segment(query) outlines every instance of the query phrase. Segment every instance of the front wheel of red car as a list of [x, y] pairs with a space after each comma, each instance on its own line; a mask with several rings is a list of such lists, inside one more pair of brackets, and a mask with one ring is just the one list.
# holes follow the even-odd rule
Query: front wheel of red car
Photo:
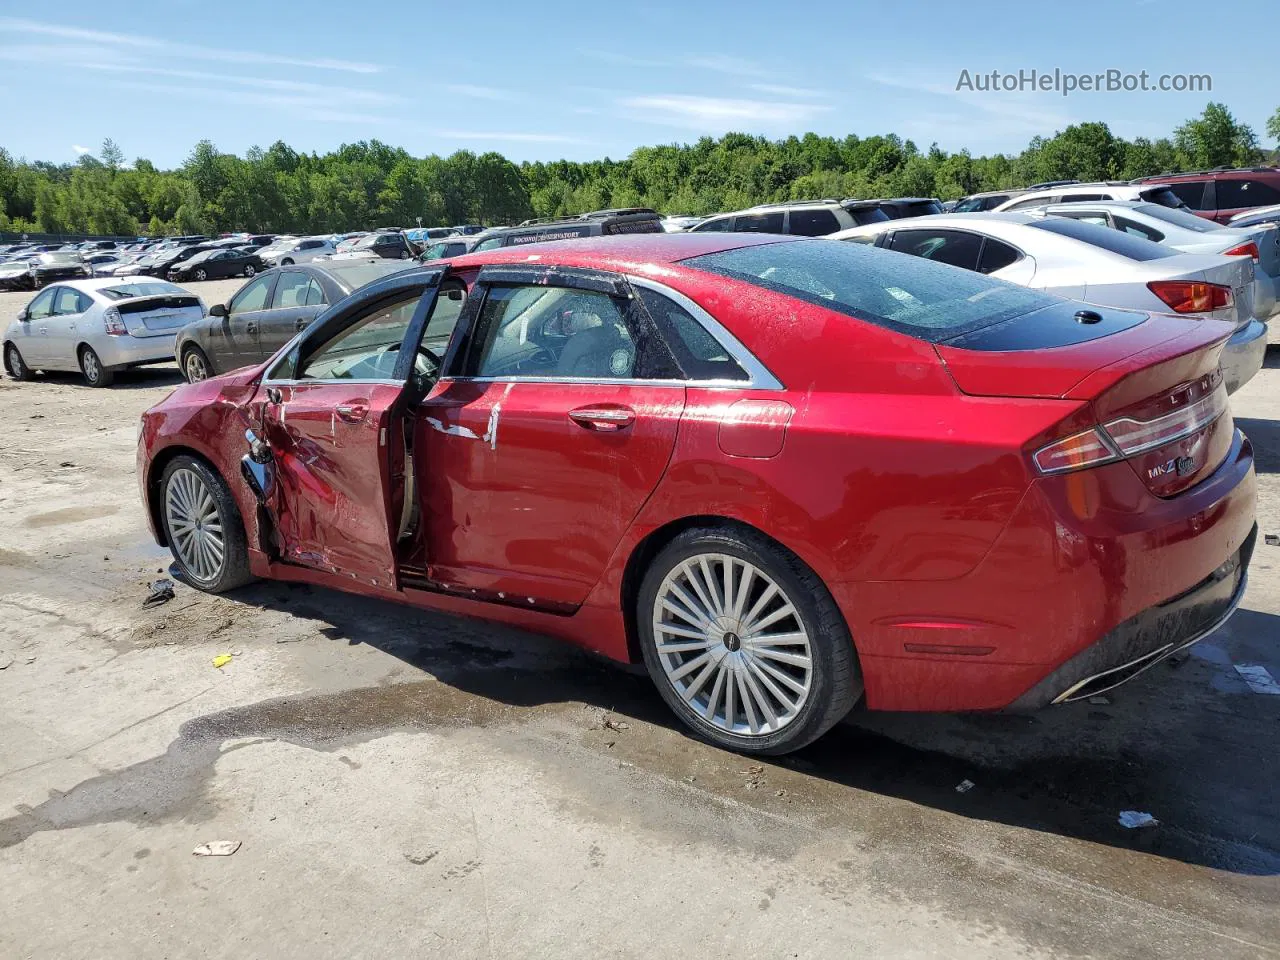
[[650, 566], [640, 590], [636, 623], [646, 667], [664, 699], [680, 718], [701, 737], [721, 747], [747, 753], [778, 755], [799, 749], [822, 735], [851, 709], [862, 692], [861, 678], [852, 641], [841, 613], [822, 581], [799, 559], [760, 534], [732, 529], [704, 528], [683, 532], [662, 549]]
[[227, 485], [205, 462], [183, 454], [170, 462], [163, 472], [159, 493], [166, 538], [179, 570], [185, 580], [203, 591], [218, 593], [243, 585], [253, 579], [249, 566], [246, 534], [239, 510]]

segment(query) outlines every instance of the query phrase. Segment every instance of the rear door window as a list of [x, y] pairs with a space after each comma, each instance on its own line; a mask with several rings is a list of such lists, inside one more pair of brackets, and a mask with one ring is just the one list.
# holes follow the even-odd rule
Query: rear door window
[[271, 305], [273, 309], [280, 308], [291, 308], [305, 305], [308, 287], [312, 279], [306, 274], [295, 271], [290, 271], [279, 275]]
[[970, 270], [977, 270], [983, 238], [979, 235], [963, 231], [918, 229], [905, 229], [894, 232], [891, 243], [892, 250]]
[[1066, 194], [1060, 197], [1059, 202], [1065, 203], [1080, 202], [1094, 202], [1110, 198], [1098, 193], [1080, 193], [1078, 194]]
[[1009, 205], [1005, 210], [1018, 210], [1055, 203], [1059, 202], [1059, 198], [1054, 196], [1036, 196], [1020, 200]]
[[[1205, 192], [1208, 181], [1193, 181], [1189, 182], [1165, 184], [1142, 192], [1142, 199], [1170, 207], [1176, 207], [1182, 204], [1197, 210], [1206, 209]], [[1176, 202], [1170, 202], [1170, 198], [1176, 198]]]
[[733, 217], [720, 217], [710, 219], [691, 228], [690, 232], [727, 232], [732, 230]]
[[783, 233], [783, 212], [748, 215], [737, 215], [735, 225], [735, 232]]
[[861, 226], [875, 223], [886, 222], [892, 219], [889, 215], [879, 208], [874, 206], [848, 208], [846, 211], [853, 219], [856, 225]]
[[1014, 247], [987, 236], [984, 243], [979, 261], [978, 271], [983, 274], [989, 274], [1015, 263], [1022, 258], [1022, 253]]
[[1267, 205], [1280, 204], [1280, 191], [1259, 180], [1241, 179], [1219, 179], [1216, 183], [1218, 209], [1228, 209], [1247, 208]]
[[791, 234], [811, 237], [827, 235], [840, 230], [840, 225], [834, 213], [827, 209], [817, 208], [815, 209], [794, 209], [789, 212], [789, 223], [787, 232]]
[[1053, 296], [969, 272], [953, 270], [917, 257], [901, 257], [873, 247], [822, 238], [735, 248], [683, 260], [684, 266], [728, 277], [935, 343], [1061, 303]]

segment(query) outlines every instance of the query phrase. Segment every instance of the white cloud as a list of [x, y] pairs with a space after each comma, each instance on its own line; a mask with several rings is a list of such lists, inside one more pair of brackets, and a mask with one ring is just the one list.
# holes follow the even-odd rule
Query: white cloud
[[744, 59], [721, 54], [704, 54], [686, 57], [683, 62], [689, 66], [723, 73], [741, 76], [765, 76], [767, 72], [760, 65]]
[[664, 60], [651, 58], [641, 58], [633, 56], [587, 48], [578, 51], [582, 56], [619, 66], [623, 66], [647, 68], [660, 68], [670, 66], [669, 62]]
[[462, 96], [495, 101], [512, 101], [518, 99], [518, 95], [511, 91], [485, 86], [466, 84], [449, 84], [444, 88], [448, 92]]
[[119, 80], [109, 84], [114, 88], [148, 91], [171, 98], [168, 109], [179, 109], [173, 98], [253, 107], [259, 109], [272, 107], [289, 110], [314, 120], [370, 125], [380, 125], [398, 122], [389, 117], [373, 115], [358, 104], [335, 102], [333, 98], [258, 90], [239, 90], [207, 85], [197, 86], [174, 84], [159, 84], [141, 81]]
[[0, 21], [0, 33], [32, 34], [87, 42], [115, 47], [143, 49], [150, 51], [152, 56], [158, 55], [209, 60], [230, 63], [247, 63], [310, 68], [367, 74], [383, 72], [381, 66], [369, 63], [326, 58], [302, 58], [228, 48], [214, 48], [191, 44], [173, 43], [159, 38], [133, 34], [123, 34], [65, 26], [18, 18], [2, 17]]
[[677, 94], [626, 97], [619, 101], [619, 106], [634, 112], [639, 119], [699, 130], [712, 130], [789, 127], [804, 123], [831, 109], [826, 106], [809, 103], [723, 98]]
[[441, 130], [436, 133], [439, 137], [463, 140], [498, 141], [534, 143], [579, 143], [584, 142], [576, 138], [559, 134], [523, 132], [475, 131], [453, 130]]
[[73, 144], [71, 148], [77, 155], [84, 155], [89, 154], [92, 152], [90, 148], [77, 144]]
[[832, 95], [827, 91], [818, 89], [761, 83], [753, 83], [748, 86], [756, 92], [777, 96], [805, 99], [823, 99]]
[[[911, 92], [946, 98], [952, 106], [962, 104], [986, 115], [983, 133], [1020, 134], [1027, 133], [1044, 134], [1053, 129], [1060, 129], [1072, 123], [1072, 117], [1053, 110], [1047, 110], [1035, 104], [1035, 94], [991, 93], [956, 91], [953, 79], [949, 82], [934, 75], [892, 75], [875, 73], [866, 75], [874, 83]], [[962, 123], [963, 119], [956, 117], [956, 121]]]
[[[331, 102], [340, 101], [348, 103], [387, 104], [408, 102], [404, 96], [340, 85], [276, 79], [233, 74], [154, 67], [129, 63], [93, 62], [78, 63], [84, 69], [126, 74], [143, 74], [209, 82], [222, 86], [229, 83], [265, 90], [280, 91], [308, 95]], [[78, 64], [73, 63], [68, 68], [74, 68]]]

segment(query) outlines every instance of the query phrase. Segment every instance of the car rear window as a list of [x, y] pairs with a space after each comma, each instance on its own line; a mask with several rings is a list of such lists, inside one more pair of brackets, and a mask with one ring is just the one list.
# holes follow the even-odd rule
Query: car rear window
[[95, 292], [111, 300], [121, 300], [138, 297], [154, 296], [185, 295], [187, 291], [177, 286], [161, 281], [143, 281], [126, 283], [100, 289]]
[[878, 207], [862, 207], [847, 208], [847, 212], [853, 219], [856, 225], [861, 226], [876, 223], [890, 221], [891, 217]]
[[1056, 297], [912, 256], [863, 245], [823, 239], [812, 239], [738, 248], [686, 259], [683, 265], [744, 282], [890, 328], [932, 343], [1018, 317], [1060, 302]]
[[1141, 191], [1140, 196], [1143, 200], [1166, 207], [1173, 208], [1188, 206], [1193, 209], [1205, 209], [1204, 201], [1205, 183], [1200, 181], [1157, 186]]
[[1134, 207], [1135, 211], [1193, 232], [1206, 233], [1221, 229], [1220, 225], [1215, 222], [1199, 216], [1183, 208], [1173, 208], [1153, 203], [1146, 203]]
[[325, 269], [345, 285], [354, 290], [376, 279], [408, 269], [412, 265], [411, 261], [391, 260], [360, 260], [345, 263], [341, 261], [330, 261], [325, 263]]
[[1101, 226], [1067, 218], [1054, 217], [1028, 225], [1032, 227], [1081, 241], [1135, 261], [1150, 261], [1178, 255], [1179, 251], [1143, 238]]

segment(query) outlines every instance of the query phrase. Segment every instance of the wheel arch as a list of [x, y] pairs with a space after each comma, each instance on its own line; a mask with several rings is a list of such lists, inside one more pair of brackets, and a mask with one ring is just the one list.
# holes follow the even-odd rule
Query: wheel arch
[[[620, 602], [623, 622], [625, 627], [628, 660], [632, 663], [643, 663], [635, 614], [636, 605], [645, 575], [656, 556], [679, 535], [690, 529], [709, 528], [744, 532], [764, 540], [777, 549], [793, 557], [811, 571], [831, 594], [830, 589], [820, 572], [797, 551], [753, 524], [740, 519], [718, 514], [695, 514], [668, 521], [645, 535], [632, 550], [625, 563], [620, 586]], [[854, 633], [833, 595], [833, 599], [851, 638]]]
[[149, 462], [144, 483], [145, 505], [159, 546], [169, 546], [166, 530], [160, 508], [159, 486], [165, 470], [169, 464], [179, 457], [185, 455], [201, 462], [212, 472], [226, 483], [227, 479], [209, 456], [197, 449], [183, 444], [173, 444], [157, 451]]

